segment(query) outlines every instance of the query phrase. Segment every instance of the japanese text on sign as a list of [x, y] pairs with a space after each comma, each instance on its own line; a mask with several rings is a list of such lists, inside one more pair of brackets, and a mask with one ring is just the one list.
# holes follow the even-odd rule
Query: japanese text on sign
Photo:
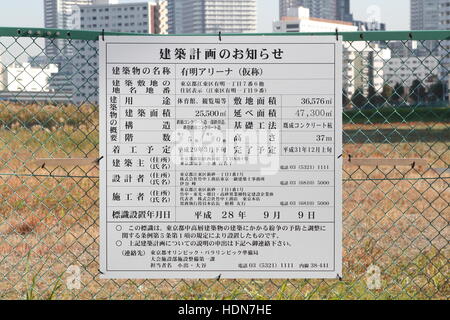
[[100, 44], [100, 151], [102, 155], [100, 184], [101, 270], [104, 278], [297, 278], [335, 278], [341, 274], [341, 184], [342, 114], [341, 89], [342, 65], [341, 42], [334, 37], [264, 36], [226, 36], [220, 40], [215, 36], [190, 37], [178, 36], [159, 37], [106, 37]]

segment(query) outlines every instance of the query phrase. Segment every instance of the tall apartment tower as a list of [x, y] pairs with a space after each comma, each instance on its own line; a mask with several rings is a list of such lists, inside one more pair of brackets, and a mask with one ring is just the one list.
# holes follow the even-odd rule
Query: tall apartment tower
[[202, 33], [217, 33], [220, 31], [224, 33], [247, 33], [256, 32], [256, 0], [167, 0], [168, 30], [169, 34]]
[[[410, 7], [410, 24], [411, 30], [439, 30], [439, 5], [440, 0], [411, 0]], [[420, 56], [424, 56], [432, 54], [439, 54], [433, 51], [439, 51], [438, 41], [428, 41], [420, 42], [417, 46], [416, 54]]]
[[157, 4], [152, 2], [139, 2], [115, 4], [104, 4], [78, 5], [73, 8], [70, 22], [74, 29], [81, 30], [90, 30], [99, 31], [104, 30], [110, 32], [143, 33], [143, 34], [156, 33], [157, 23], [156, 19], [157, 13]]
[[353, 20], [353, 15], [351, 14], [350, 7], [350, 0], [338, 0], [336, 6], [336, 20], [343, 21], [352, 22]]
[[[159, 27], [158, 12], [158, 6], [156, 3], [148, 2], [140, 2], [113, 4], [102, 4], [80, 5], [74, 7], [72, 11], [71, 22], [75, 29], [84, 30], [95, 30], [99, 31], [135, 33], [148, 34], [157, 32]], [[71, 61], [75, 69], [71, 79], [72, 89], [72, 99], [77, 103], [98, 103], [98, 75], [97, 71], [98, 67], [98, 43], [75, 40], [73, 42], [77, 53]]]
[[450, 30], [450, 0], [440, 0], [440, 4], [439, 11], [440, 11], [439, 18], [439, 28], [437, 29], [444, 30]]
[[350, 11], [350, 0], [279, 0], [279, 9], [280, 19], [283, 17], [288, 15], [288, 9], [290, 8], [305, 7], [310, 9], [310, 16], [315, 18], [319, 18], [331, 20], [347, 21], [349, 22], [353, 21], [353, 17]]
[[[118, 0], [44, 0], [44, 24], [45, 28], [70, 29], [72, 28], [70, 21], [72, 13], [73, 6], [77, 5], [110, 4], [118, 3]], [[57, 39], [59, 40], [46, 40], [46, 52], [47, 56], [52, 57], [59, 55], [66, 55], [71, 53], [72, 49], [67, 40]]]
[[439, 29], [439, 0], [411, 0], [410, 12], [411, 22], [411, 30], [435, 30]]

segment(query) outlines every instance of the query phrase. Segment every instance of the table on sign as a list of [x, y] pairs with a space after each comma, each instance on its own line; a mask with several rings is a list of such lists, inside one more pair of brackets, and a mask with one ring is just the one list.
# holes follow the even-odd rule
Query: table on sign
[[341, 128], [340, 82], [335, 80], [340, 65], [336, 56], [337, 43], [327, 40], [292, 43], [267, 39], [249, 44], [236, 39], [218, 44], [213, 40], [193, 42], [179, 37], [165, 41], [107, 38], [103, 50], [103, 117], [105, 122], [102, 149], [105, 153], [105, 164], [102, 168], [103, 225], [105, 266], [103, 271], [107, 276], [184, 277], [207, 277], [221, 273], [226, 277], [315, 277], [335, 277], [339, 270], [336, 260], [339, 214], [340, 174], [339, 163]]

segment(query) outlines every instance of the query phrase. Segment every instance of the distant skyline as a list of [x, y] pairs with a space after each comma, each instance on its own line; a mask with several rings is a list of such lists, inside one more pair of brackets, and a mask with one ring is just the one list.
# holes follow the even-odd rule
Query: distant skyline
[[[356, 20], [370, 20], [373, 16], [381, 18], [381, 22], [386, 23], [388, 30], [409, 30], [409, 4], [410, 0], [351, 0], [351, 10]], [[6, 0], [1, 0], [0, 21], [0, 26], [19, 27], [43, 27], [43, 0], [16, 0], [12, 1]], [[272, 32], [272, 22], [278, 19], [278, 0], [257, 0], [258, 4], [258, 32]], [[120, 0], [121, 3], [144, 2], [137, 0]]]

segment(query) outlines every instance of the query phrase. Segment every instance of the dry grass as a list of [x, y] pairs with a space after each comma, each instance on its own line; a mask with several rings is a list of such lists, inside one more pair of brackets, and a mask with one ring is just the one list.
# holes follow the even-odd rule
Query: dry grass
[[[79, 298], [92, 299], [121, 298], [174, 299], [178, 298], [197, 299], [242, 299], [257, 298], [289, 299], [358, 298], [369, 299], [422, 298], [449, 299], [449, 249], [450, 191], [448, 179], [437, 179], [438, 175], [430, 168], [354, 167], [344, 171], [344, 281], [300, 280], [227, 280], [179, 281], [175, 280], [133, 281], [99, 280], [98, 275], [98, 193], [98, 168], [39, 168], [30, 164], [31, 159], [41, 157], [96, 157], [98, 153], [97, 111], [91, 107], [84, 107], [80, 110], [36, 106], [26, 111], [19, 106], [5, 106], [0, 103], [0, 119], [4, 119], [0, 134], [0, 299], [25, 298], [31, 290], [36, 298], [56, 297], [63, 299]], [[350, 140], [344, 146], [344, 153], [359, 157], [419, 157], [427, 159], [431, 167], [446, 168], [450, 163], [449, 123], [409, 123], [371, 126], [363, 125], [345, 125], [346, 134], [352, 137], [363, 132], [379, 131], [388, 134], [395, 131], [417, 129], [429, 131], [433, 138], [416, 136], [393, 143]], [[82, 270], [82, 290], [70, 290], [66, 288], [67, 267], [78, 264]], [[374, 263], [382, 269], [382, 290], [369, 290], [366, 284], [368, 267]], [[39, 126], [43, 112], [55, 119], [53, 125]], [[91, 178], [62, 178], [57, 175], [69, 175], [74, 176], [90, 176]]]
[[91, 105], [86, 105], [78, 106], [72, 105], [60, 107], [58, 106], [42, 104], [30, 104], [24, 105], [6, 102], [0, 105], [0, 126], [8, 128], [17, 128], [24, 127], [29, 128], [38, 127], [48, 128], [53, 130], [65, 125], [75, 127], [79, 127], [80, 125], [95, 126], [98, 122], [98, 109]]

